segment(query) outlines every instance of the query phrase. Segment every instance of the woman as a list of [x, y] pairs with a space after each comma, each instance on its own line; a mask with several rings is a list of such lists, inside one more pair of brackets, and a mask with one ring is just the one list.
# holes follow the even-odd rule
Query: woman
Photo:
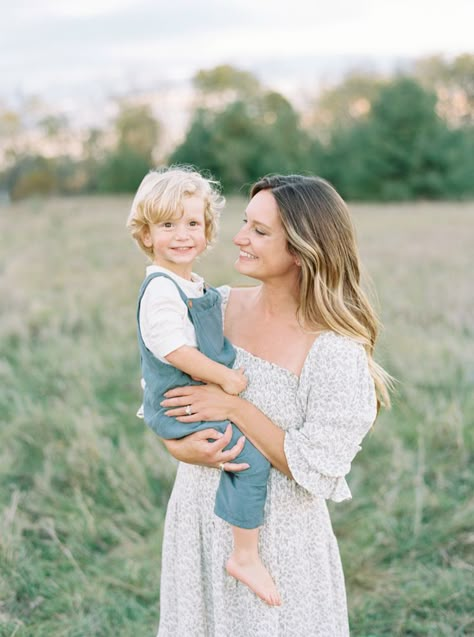
[[337, 543], [333, 533], [325, 500], [341, 501], [352, 497], [344, 477], [377, 413], [377, 392], [381, 401], [388, 405], [387, 374], [371, 359], [378, 330], [374, 314], [359, 286], [359, 262], [351, 221], [345, 204], [333, 188], [321, 178], [294, 176], [268, 176], [253, 186], [244, 225], [233, 240], [240, 250], [236, 270], [262, 282], [254, 288], [222, 289], [225, 333], [237, 349], [236, 367], [244, 367], [250, 384], [241, 397], [229, 395], [212, 385], [177, 388], [167, 393], [168, 414], [184, 423], [230, 419], [269, 460], [272, 466], [260, 546], [262, 558], [276, 583], [283, 599], [280, 607], [267, 606], [247, 588], [226, 575], [224, 565], [232, 544], [228, 527], [213, 514], [214, 493], [220, 476], [216, 468], [237, 472], [245, 468], [231, 463], [242, 447], [242, 440], [231, 450], [223, 451], [230, 438], [230, 430], [222, 437], [211, 429], [176, 441], [164, 441], [171, 453], [181, 461], [168, 507], [163, 546], [160, 637], [241, 637], [344, 636], [349, 634], [344, 582]]

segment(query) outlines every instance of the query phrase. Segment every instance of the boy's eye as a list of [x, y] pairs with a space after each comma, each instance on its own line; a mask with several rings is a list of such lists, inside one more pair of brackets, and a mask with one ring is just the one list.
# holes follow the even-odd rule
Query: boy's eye
[[163, 225], [165, 228], [171, 228], [173, 224], [171, 223], [173, 222], [164, 222]]
[[191, 221], [190, 224], [191, 227], [195, 227], [199, 225], [200, 224], [196, 221]]

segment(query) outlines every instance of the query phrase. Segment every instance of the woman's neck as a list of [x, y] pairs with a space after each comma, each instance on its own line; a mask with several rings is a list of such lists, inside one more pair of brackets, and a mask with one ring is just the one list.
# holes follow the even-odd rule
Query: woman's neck
[[299, 302], [299, 286], [296, 284], [290, 287], [286, 282], [284, 285], [271, 282], [264, 282], [255, 289], [255, 295], [254, 299], [255, 305], [260, 311], [263, 317], [271, 319], [275, 317], [282, 318], [285, 316], [296, 319], [296, 314]]

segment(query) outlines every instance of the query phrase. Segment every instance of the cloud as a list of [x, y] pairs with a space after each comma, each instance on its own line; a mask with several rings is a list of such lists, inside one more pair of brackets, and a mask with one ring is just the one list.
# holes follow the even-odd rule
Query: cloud
[[40, 3], [33, 0], [19, 0], [9, 8], [8, 14], [10, 18], [23, 20], [27, 22], [36, 21], [44, 21], [53, 18], [78, 18], [112, 14], [137, 5], [131, 0], [82, 0], [78, 1], [66, 0], [45, 0]]
[[310, 0], [222, 0], [45, 0], [41, 2], [30, 0], [0, 0], [0, 8], [8, 18], [0, 22], [0, 67], [3, 82], [0, 90], [3, 94], [19, 89], [27, 91], [43, 86], [45, 91], [62, 85], [66, 91], [73, 83], [93, 86], [102, 79], [103, 86], [119, 77], [148, 77], [150, 81], [188, 79], [197, 69], [228, 62], [251, 70], [277, 59], [281, 67], [296, 68], [296, 60], [305, 58], [322, 66], [328, 57], [355, 56], [372, 57], [375, 61], [384, 57], [418, 57], [432, 53], [454, 54], [472, 51], [472, 25], [474, 21], [474, 0], [468, 0], [352, 0], [332, 0], [324, 5]]

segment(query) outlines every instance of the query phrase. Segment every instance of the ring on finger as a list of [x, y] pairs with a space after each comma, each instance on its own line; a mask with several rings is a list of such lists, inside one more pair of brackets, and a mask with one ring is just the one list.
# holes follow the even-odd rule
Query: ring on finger
[[189, 404], [185, 406], [185, 413], [187, 416], [191, 416], [192, 414], [192, 412], [191, 405]]
[[218, 466], [220, 470], [221, 471], [225, 471], [225, 463], [221, 462], [221, 464], [220, 462]]

